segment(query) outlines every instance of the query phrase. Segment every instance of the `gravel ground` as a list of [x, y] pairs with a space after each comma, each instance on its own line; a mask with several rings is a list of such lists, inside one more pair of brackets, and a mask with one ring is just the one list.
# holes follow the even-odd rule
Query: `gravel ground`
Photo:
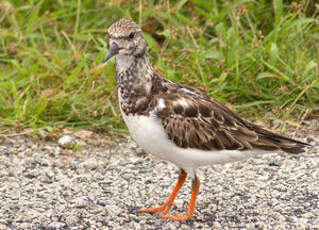
[[[91, 143], [81, 140], [71, 149], [60, 147], [57, 141], [42, 141], [35, 137], [16, 136], [2, 142], [0, 146], [0, 229], [197, 229], [319, 229], [319, 132], [309, 131], [307, 135], [299, 133], [298, 137], [314, 145], [307, 152], [299, 155], [277, 154], [266, 155], [243, 162], [204, 167], [197, 171], [202, 182], [196, 209], [198, 213], [190, 222], [178, 222], [158, 219], [156, 214], [136, 214], [137, 209], [163, 204], [177, 180], [178, 170], [174, 165], [161, 161], [143, 153], [133, 142], [128, 140], [108, 141], [101, 144]], [[178, 196], [172, 213], [182, 213], [186, 211], [190, 195], [190, 182], [188, 179]], [[103, 139], [94, 134], [91, 140]]]

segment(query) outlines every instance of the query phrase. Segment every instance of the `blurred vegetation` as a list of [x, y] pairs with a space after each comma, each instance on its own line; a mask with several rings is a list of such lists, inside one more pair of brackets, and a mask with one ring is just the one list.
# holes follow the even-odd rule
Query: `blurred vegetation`
[[265, 119], [299, 120], [309, 117], [316, 117], [319, 111], [319, 4], [312, 0], [293, 1], [269, 0], [254, 1], [250, 0], [179, 0], [174, 1], [162, 0], [98, 0], [79, 0], [75, 1], [51, 0], [30, 1], [15, 0], [9, 1], [1, 0], [0, 5], [0, 119], [1, 133], [14, 129], [19, 130], [26, 128], [46, 128], [53, 131], [56, 127], [89, 127], [118, 132], [125, 130], [117, 104], [114, 60], [102, 66], [102, 60], [107, 51], [107, 42], [105, 38], [107, 27], [123, 16], [131, 18], [141, 25], [150, 48], [150, 56], [157, 70], [169, 79], [202, 89], [223, 102], [232, 104], [232, 108], [250, 120]]

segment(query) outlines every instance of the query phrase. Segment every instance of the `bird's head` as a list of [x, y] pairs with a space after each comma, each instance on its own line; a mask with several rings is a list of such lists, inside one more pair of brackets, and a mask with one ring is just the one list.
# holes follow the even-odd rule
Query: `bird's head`
[[108, 30], [109, 40], [109, 51], [107, 55], [102, 62], [105, 62], [114, 56], [118, 55], [133, 56], [137, 57], [145, 54], [147, 47], [146, 41], [143, 37], [141, 30], [137, 24], [131, 20], [123, 18], [110, 26]]

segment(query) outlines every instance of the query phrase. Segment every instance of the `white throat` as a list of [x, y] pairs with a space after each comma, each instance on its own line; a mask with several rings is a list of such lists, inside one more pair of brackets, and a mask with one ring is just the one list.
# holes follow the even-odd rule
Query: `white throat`
[[115, 57], [116, 63], [116, 67], [118, 74], [119, 72], [123, 72], [125, 71], [132, 65], [134, 60], [134, 56], [131, 55], [119, 54]]

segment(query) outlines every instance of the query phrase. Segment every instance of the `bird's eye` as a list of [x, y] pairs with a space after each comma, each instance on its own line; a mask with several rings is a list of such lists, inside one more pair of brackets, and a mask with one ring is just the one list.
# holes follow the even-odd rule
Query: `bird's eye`
[[132, 39], [133, 39], [135, 35], [132, 31], [129, 35], [129, 38]]

